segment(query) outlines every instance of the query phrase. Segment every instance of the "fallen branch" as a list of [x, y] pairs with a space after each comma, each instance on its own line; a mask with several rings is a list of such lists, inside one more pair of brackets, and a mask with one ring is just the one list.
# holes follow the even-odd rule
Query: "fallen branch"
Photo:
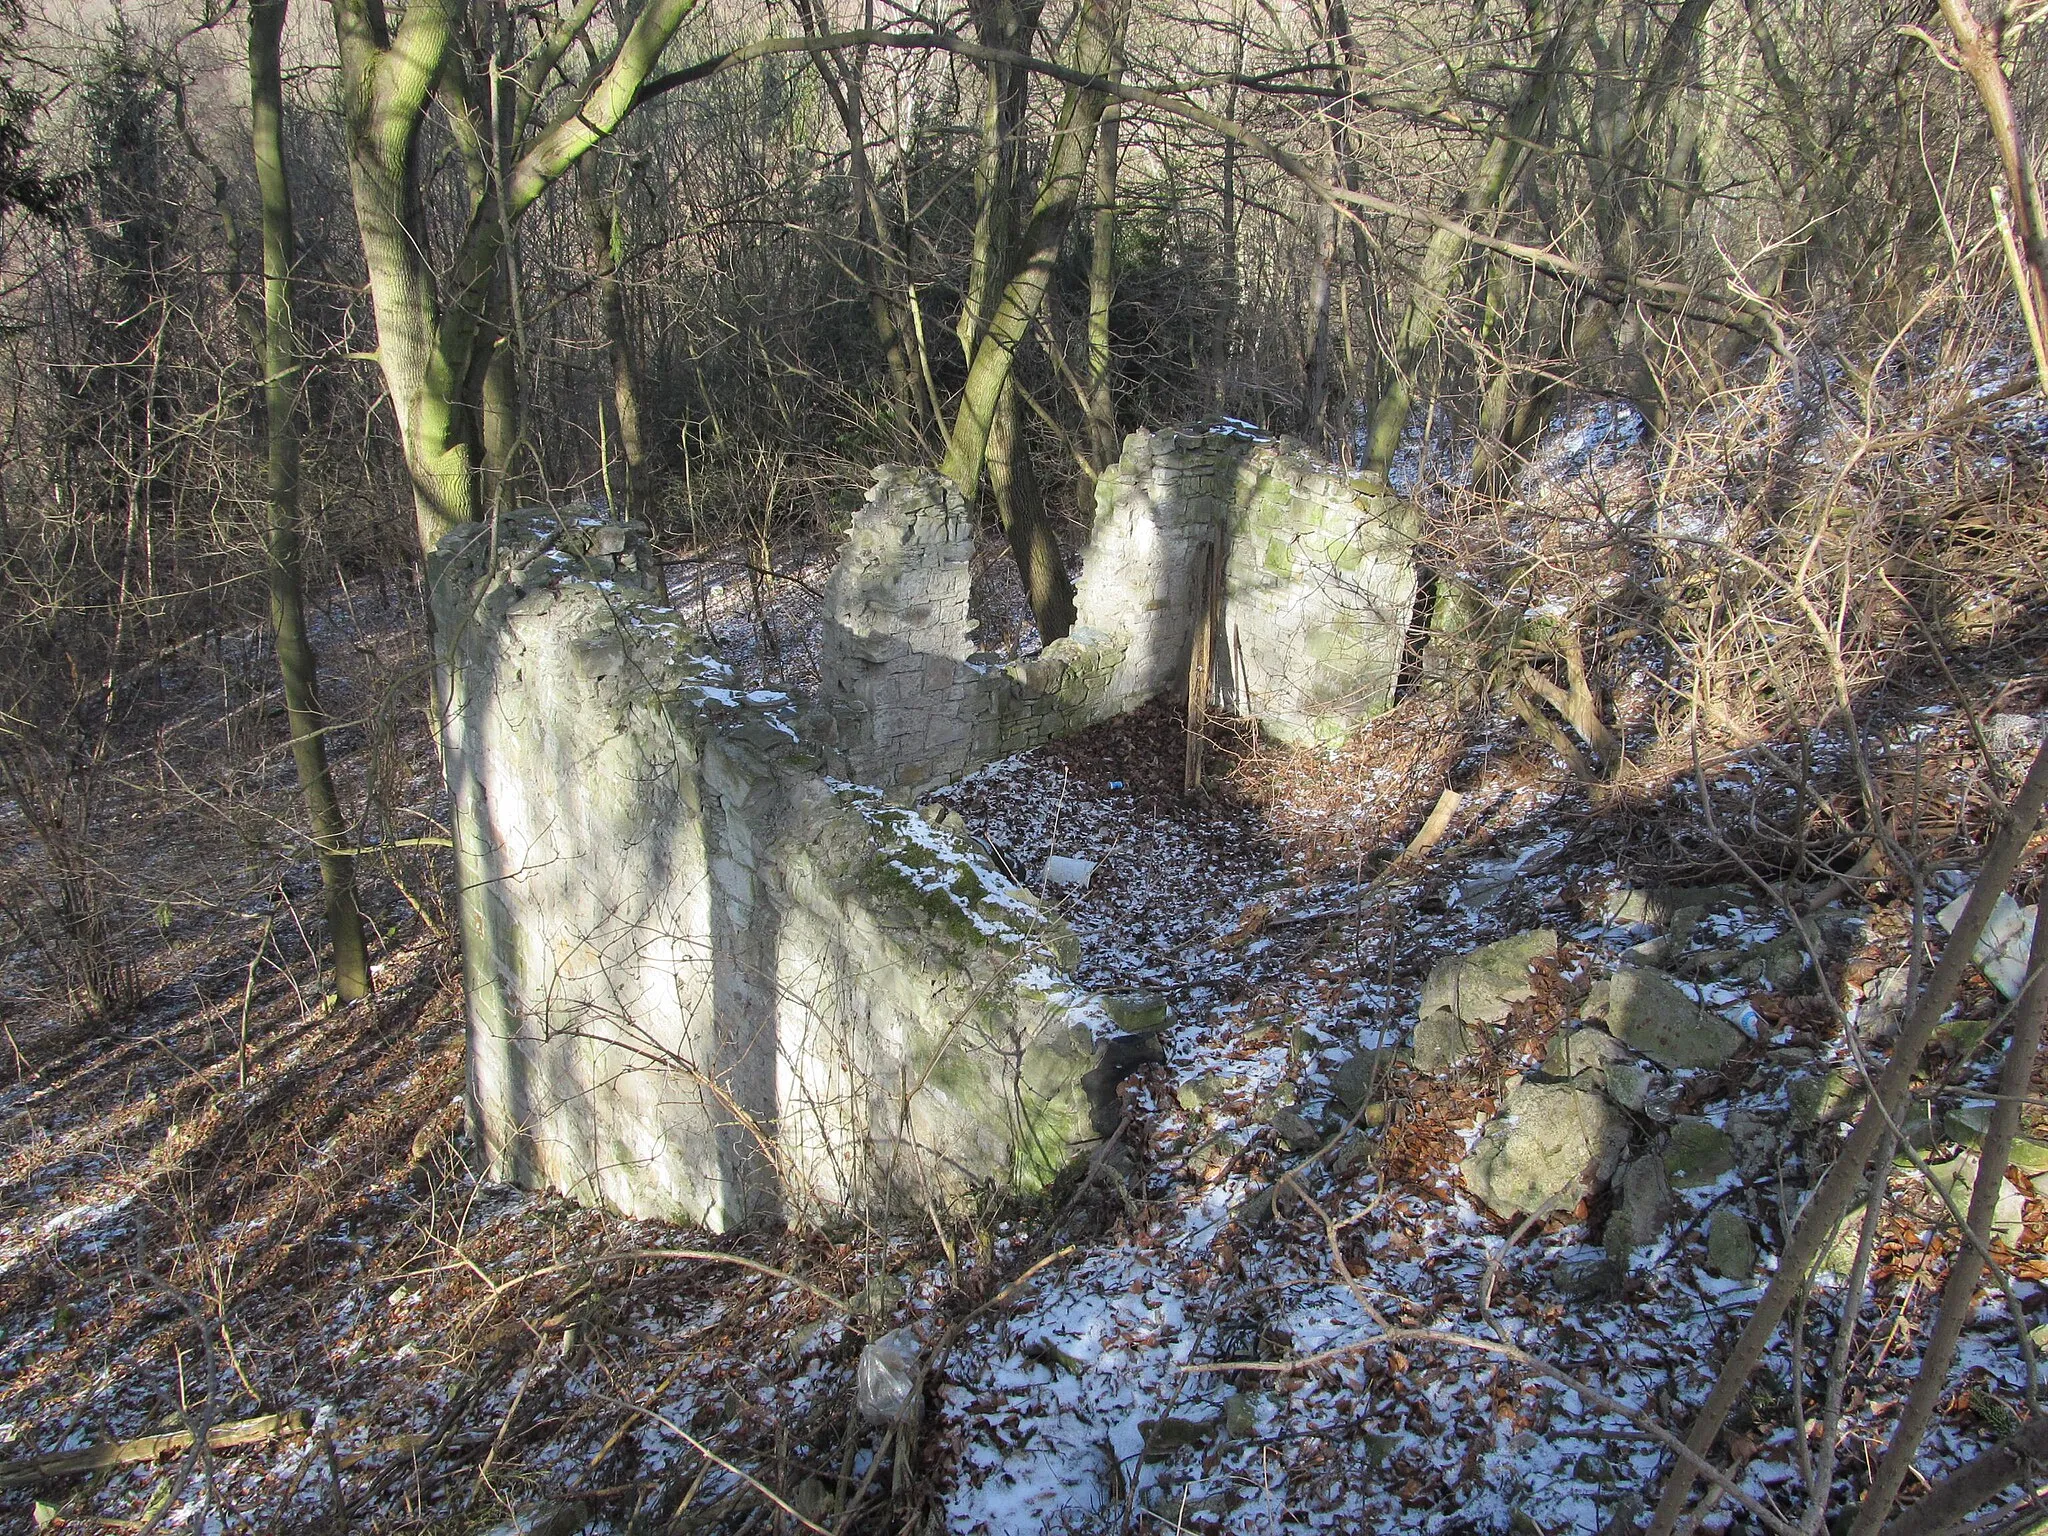
[[[111, 1442], [70, 1452], [0, 1464], [0, 1486], [14, 1486], [151, 1460], [191, 1448], [196, 1440], [192, 1430], [184, 1429]], [[309, 1415], [297, 1409], [214, 1426], [207, 1434], [207, 1449], [216, 1450], [244, 1446], [307, 1431]]]

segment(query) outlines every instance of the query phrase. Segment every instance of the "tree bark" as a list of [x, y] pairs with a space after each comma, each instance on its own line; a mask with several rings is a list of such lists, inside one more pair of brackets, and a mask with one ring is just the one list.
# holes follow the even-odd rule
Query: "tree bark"
[[1113, 105], [1105, 110], [1098, 126], [1095, 165], [1095, 205], [1091, 243], [1087, 411], [1090, 445], [1090, 489], [1116, 461], [1119, 450], [1118, 422], [1112, 380], [1111, 316], [1114, 293], [1120, 111]]
[[1911, 1471], [1917, 1450], [1947, 1388], [1949, 1365], [1974, 1307], [1974, 1297], [2006, 1175], [2013, 1140], [2020, 1129], [2021, 1104], [2030, 1096], [2032, 1075], [2048, 1005], [2048, 922], [2037, 921], [2029, 956], [2026, 983], [2013, 1013], [2012, 1030], [1989, 1123], [1979, 1150], [1978, 1170], [1966, 1216], [1969, 1235], [1952, 1262], [1934, 1327], [1927, 1340], [1912, 1391], [1864, 1497], [1849, 1536], [1876, 1536]]
[[[1431, 234], [1412, 282], [1408, 300], [1396, 327], [1384, 384], [1370, 419], [1362, 471], [1384, 486], [1414, 402], [1414, 376], [1425, 353], [1433, 343], [1469, 241], [1458, 229], [1438, 229]], [[1497, 209], [1512, 184], [1557, 80], [1576, 48], [1578, 36], [1590, 8], [1588, 0], [1564, 0], [1564, 8], [1503, 129], [1491, 137], [1457, 206], [1460, 224], [1468, 226]]]
[[[998, 509], [1013, 551], [1029, 552], [1018, 564], [1044, 641], [1062, 638], [1073, 626], [1072, 590], [1023, 449], [1013, 371], [1017, 350], [1041, 309], [1057, 257], [1080, 200], [1081, 187], [1107, 98], [1104, 92], [1069, 85], [1064, 96], [1040, 190], [1000, 282], [977, 273], [976, 283], [987, 283], [961, 320], [970, 368], [939, 470], [970, 500], [976, 495], [984, 466], [1008, 485], [997, 484]], [[1090, 0], [1080, 24], [1072, 68], [1085, 76], [1116, 79], [1128, 0]], [[993, 272], [994, 244], [984, 248], [978, 231], [977, 252], [984, 273]], [[1005, 462], [999, 471], [990, 461], [999, 453]]]
[[[1061, 245], [1079, 202], [1080, 191], [1098, 123], [1106, 105], [1105, 93], [1071, 85], [1066, 92], [1038, 196], [1019, 240], [1011, 272], [988, 311], [981, 335], [971, 350], [968, 375], [940, 469], [967, 497], [974, 495], [987, 454], [990, 434], [1010, 378], [1016, 351], [1041, 308]], [[1129, 0], [1091, 0], [1081, 23], [1073, 67], [1077, 73], [1114, 80], [1120, 72], [1118, 54]]]
[[[589, 150], [618, 129], [695, 0], [648, 0], [628, 19], [611, 57], [585, 80], [565, 107], [527, 140], [520, 136], [560, 57], [589, 24], [597, 0], [583, 0], [529, 58], [518, 83], [518, 112], [510, 141], [439, 283], [429, 262], [427, 230], [419, 205], [418, 139], [428, 105], [445, 78], [460, 71], [454, 48], [462, 0], [411, 0], [396, 31], [388, 29], [381, 0], [330, 0], [336, 33], [351, 184], [378, 334], [378, 361], [397, 419], [423, 549], [430, 550], [457, 524], [476, 519], [482, 506], [481, 392], [494, 333], [488, 303], [509, 233], [528, 209]], [[452, 115], [458, 137], [478, 130], [464, 119], [465, 88]]]
[[[867, 286], [870, 319], [883, 352], [897, 406], [919, 431], [937, 424], [935, 406], [925, 389], [924, 374], [912, 354], [916, 320], [898, 300], [899, 283], [908, 273], [907, 254], [883, 203], [868, 152], [867, 126], [860, 70], [835, 49], [818, 48], [811, 53], [812, 62], [847, 136], [860, 248], [859, 269]], [[797, 0], [797, 11], [807, 32], [819, 36], [829, 31], [816, 0]]]
[[1022, 442], [1020, 387], [1014, 378], [1009, 380], [991, 432], [987, 466], [997, 514], [1044, 641], [1050, 642], [1071, 633], [1075, 615], [1073, 590], [1065, 569], [1064, 554], [1055, 530], [1044, 509], [1042, 493], [1027, 446]]
[[579, 177], [578, 192], [593, 254], [593, 276], [612, 379], [612, 403], [624, 467], [623, 510], [630, 516], [645, 516], [648, 485], [637, 362], [621, 273], [624, 256], [624, 230], [616, 190], [603, 187], [594, 162]]
[[252, 149], [260, 195], [263, 261], [262, 386], [268, 509], [265, 546], [269, 601], [294, 760], [320, 861], [326, 918], [333, 952], [336, 995], [346, 1002], [368, 996], [372, 986], [363, 920], [355, 896], [349, 829], [335, 788], [325, 748], [326, 719], [318, 695], [316, 658], [308, 635], [303, 601], [299, 487], [300, 445], [295, 415], [302, 370], [295, 334], [291, 270], [296, 256], [291, 197], [283, 150], [280, 42], [289, 0], [251, 0], [249, 27]]

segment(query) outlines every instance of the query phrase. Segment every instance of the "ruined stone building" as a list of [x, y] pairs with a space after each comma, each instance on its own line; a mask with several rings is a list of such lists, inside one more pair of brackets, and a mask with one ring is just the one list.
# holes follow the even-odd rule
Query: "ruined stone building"
[[1074, 936], [967, 838], [930, 824], [912, 808], [916, 795], [999, 758], [1185, 690], [1208, 560], [1221, 560], [1211, 662], [1217, 704], [1285, 742], [1331, 742], [1391, 701], [1418, 586], [1408, 509], [1244, 428], [1133, 433], [1120, 464], [1102, 479], [1070, 636], [1014, 661], [976, 651], [969, 602], [973, 521], [954, 489], [931, 472], [880, 470], [827, 589], [819, 697], [742, 690], [670, 606], [641, 534], [605, 517], [526, 512], [450, 534], [430, 568], [463, 912], [472, 1126], [497, 1177], [717, 1229], [889, 1202], [923, 1207], [985, 1180], [1037, 1189], [1114, 1125], [1114, 1077], [1150, 1045], [1126, 1032], [1129, 1000], [1093, 996], [1070, 981]]

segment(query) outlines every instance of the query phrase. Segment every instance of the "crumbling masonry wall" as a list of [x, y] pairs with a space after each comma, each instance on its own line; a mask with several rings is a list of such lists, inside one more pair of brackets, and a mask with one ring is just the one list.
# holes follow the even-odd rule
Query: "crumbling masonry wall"
[[828, 589], [820, 699], [807, 707], [778, 692], [740, 690], [667, 605], [638, 532], [599, 515], [524, 513], [450, 534], [429, 566], [463, 924], [472, 1126], [494, 1175], [649, 1215], [699, 1220], [717, 1229], [884, 1203], [923, 1206], [986, 1180], [1037, 1189], [1114, 1125], [1116, 1073], [1157, 1049], [1066, 979], [1074, 938], [974, 847], [883, 796], [930, 786], [1184, 687], [1210, 549], [1224, 560], [1214, 669], [1221, 700], [1285, 740], [1329, 741], [1390, 701], [1416, 589], [1405, 515], [1296, 450], [1231, 426], [1133, 435], [1101, 489], [1070, 636], [1017, 663], [975, 652], [968, 603], [973, 527], [958, 495], [937, 475], [881, 470]]
[[879, 471], [826, 593], [819, 737], [848, 776], [914, 792], [1184, 689], [1203, 593], [1204, 552], [1220, 549], [1224, 575], [1212, 667], [1218, 705], [1288, 742], [1334, 742], [1392, 702], [1417, 591], [1413, 510], [1291, 446], [1228, 423], [1201, 429], [1133, 433], [1116, 468], [1099, 482], [1095, 523], [1083, 555], [1074, 631], [1030, 658], [1007, 664], [974, 650], [968, 603], [974, 525], [956, 491], [936, 474], [890, 466]]
[[786, 695], [738, 690], [663, 601], [639, 536], [604, 518], [523, 514], [451, 533], [430, 566], [468, 987], [470, 1120], [494, 1175], [600, 1202], [630, 1214], [699, 1220], [716, 1229], [885, 1201], [919, 1206], [986, 1179], [1039, 1188], [1097, 1135], [1105, 1097], [1102, 1008], [1064, 979], [1073, 937], [967, 844], [869, 790], [826, 777]]

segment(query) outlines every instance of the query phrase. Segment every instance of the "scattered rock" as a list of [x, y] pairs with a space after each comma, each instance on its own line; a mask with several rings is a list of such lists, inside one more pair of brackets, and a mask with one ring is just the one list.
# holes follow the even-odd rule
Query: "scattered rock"
[[1354, 1447], [1371, 1467], [1383, 1467], [1402, 1447], [1405, 1442], [1402, 1435], [1368, 1431], [1355, 1437], [1352, 1443]]
[[800, 1516], [814, 1523], [822, 1522], [837, 1512], [837, 1499], [822, 1479], [814, 1474], [806, 1477], [797, 1485], [791, 1496], [791, 1504]]
[[1603, 1237], [1607, 1255], [1624, 1265], [1634, 1250], [1653, 1245], [1662, 1234], [1670, 1207], [1670, 1189], [1663, 1159], [1646, 1153], [1631, 1160], [1616, 1179], [1616, 1196]]
[[872, 1320], [881, 1320], [892, 1316], [906, 1293], [905, 1285], [898, 1277], [885, 1271], [874, 1274], [848, 1301], [848, 1310], [855, 1315]]
[[2004, 756], [2013, 756], [2038, 750], [2048, 729], [2048, 714], [2035, 716], [2013, 713], [1998, 713], [1990, 716], [1982, 723], [1986, 742], [1994, 753]]
[[1895, 1034], [1904, 1018], [1910, 1003], [1908, 965], [1898, 965], [1879, 972], [1865, 987], [1863, 997], [1856, 1010], [1854, 1022], [1862, 1039], [1867, 1042], [1883, 1041]]
[[1829, 954], [1839, 957], [1847, 956], [1870, 941], [1872, 932], [1868, 918], [1861, 913], [1848, 910], [1837, 905], [1830, 905], [1811, 915], [1808, 922], [1818, 935], [1824, 948]]
[[1673, 1123], [1664, 1162], [1671, 1183], [1674, 1188], [1689, 1188], [1712, 1184], [1737, 1165], [1734, 1143], [1725, 1131], [1704, 1119], [1685, 1117]]
[[1414, 1029], [1412, 1040], [1413, 1064], [1418, 1072], [1433, 1075], [1445, 1073], [1476, 1057], [1477, 1043], [1468, 1027], [1447, 1009], [1423, 1015]]
[[1803, 940], [1795, 932], [1778, 936], [1760, 945], [1741, 951], [1724, 973], [1764, 984], [1777, 993], [1796, 988], [1809, 972], [1809, 959]]
[[1187, 1165], [1204, 1183], [1220, 1177], [1237, 1158], [1242, 1149], [1241, 1142], [1227, 1133], [1219, 1133], [1203, 1143], [1188, 1156]]
[[542, 1504], [516, 1512], [510, 1518], [490, 1527], [483, 1536], [575, 1536], [586, 1528], [590, 1520], [588, 1508], [581, 1503]]
[[1559, 1084], [1524, 1082], [1507, 1095], [1502, 1112], [1488, 1126], [1460, 1171], [1468, 1188], [1500, 1216], [1571, 1208], [1610, 1176], [1627, 1144], [1630, 1126], [1625, 1116], [1597, 1090], [1574, 1083]]
[[[2009, 894], [2001, 893], [1977, 942], [1974, 959], [1985, 976], [2008, 1001], [2015, 999], [2025, 979], [2037, 912], [2034, 906], [2021, 907]], [[1938, 912], [1936, 919], [1946, 931], [1953, 933], [1971, 894], [1966, 890]]]
[[1747, 1110], [1735, 1109], [1729, 1113], [1724, 1128], [1734, 1148], [1737, 1164], [1746, 1177], [1753, 1177], [1771, 1168], [1775, 1162], [1777, 1149], [1782, 1138], [1779, 1126], [1771, 1120]]
[[[1943, 1126], [1949, 1137], [1974, 1151], [1979, 1151], [1988, 1129], [1992, 1110], [1990, 1105], [1971, 1105], [1949, 1111], [1944, 1118]], [[2032, 1176], [2048, 1172], [2048, 1141], [2017, 1135], [2012, 1142], [2008, 1165]]]
[[1546, 1053], [1543, 1070], [1550, 1076], [1563, 1079], [1585, 1076], [1596, 1084], [1604, 1083], [1611, 1064], [1631, 1060], [1628, 1050], [1605, 1031], [1593, 1028], [1581, 1028], [1554, 1037]]
[[1846, 1278], [1852, 1269], [1867, 1211], [1864, 1204], [1858, 1203], [1845, 1215], [1826, 1244], [1815, 1266], [1817, 1272]]
[[1130, 1034], [1147, 1034], [1164, 1028], [1171, 1022], [1168, 999], [1159, 993], [1132, 992], [1120, 994], [1105, 994], [1098, 998], [1104, 1010], [1121, 1031]]
[[1552, 1284], [1560, 1294], [1573, 1299], [1585, 1300], [1618, 1294], [1623, 1270], [1608, 1254], [1599, 1249], [1588, 1248], [1570, 1252], [1560, 1258], [1552, 1275]]
[[1175, 1099], [1182, 1109], [1190, 1113], [1196, 1112], [1243, 1085], [1240, 1079], [1211, 1074], [1181, 1083], [1175, 1089]]
[[1436, 964], [1424, 984], [1419, 1010], [1423, 1018], [1444, 1010], [1466, 1024], [1495, 1024], [1505, 1019], [1513, 1005], [1534, 995], [1529, 969], [1540, 958], [1555, 958], [1559, 940], [1554, 930], [1542, 929], [1519, 934]]
[[1282, 1142], [1291, 1152], [1304, 1153], [1312, 1151], [1321, 1145], [1324, 1135], [1317, 1125], [1293, 1108], [1282, 1107], [1275, 1110], [1270, 1119], [1271, 1126]]
[[1632, 1059], [1611, 1062], [1604, 1071], [1603, 1085], [1609, 1097], [1623, 1108], [1659, 1121], [1669, 1121], [1674, 1113], [1673, 1107], [1679, 1095], [1679, 1086], [1665, 1074], [1649, 1064]]
[[1168, 1416], [1153, 1420], [1142, 1420], [1139, 1427], [1144, 1437], [1143, 1459], [1150, 1461], [1167, 1459], [1177, 1450], [1204, 1448], [1213, 1440], [1221, 1422], [1218, 1417], [1197, 1418]]
[[1225, 1433], [1229, 1439], [1241, 1441], [1252, 1438], [1257, 1434], [1263, 1413], [1269, 1401], [1267, 1394], [1256, 1392], [1235, 1392], [1225, 1399], [1222, 1409], [1222, 1420]]
[[1122, 1108], [1117, 1089], [1122, 1080], [1143, 1065], [1163, 1064], [1166, 1058], [1161, 1035], [1156, 1030], [1142, 1033], [1126, 1033], [1096, 1042], [1094, 1063], [1081, 1077], [1081, 1087], [1089, 1102], [1092, 1129], [1098, 1137], [1113, 1135], [1122, 1118]]
[[1741, 1280], [1751, 1277], [1756, 1263], [1756, 1246], [1747, 1221], [1731, 1207], [1723, 1205], [1711, 1212], [1706, 1231], [1706, 1265], [1710, 1272], [1724, 1278]]
[[[1946, 1195], [1948, 1202], [1957, 1211], [1966, 1212], [1971, 1200], [1980, 1160], [1974, 1153], [1964, 1152], [1944, 1162], [1930, 1165], [1926, 1171], [1935, 1190]], [[1991, 1225], [1992, 1239], [2017, 1247], [2022, 1238], [2025, 1198], [2008, 1180], [2002, 1179]]]
[[1864, 1083], [1839, 1068], [1832, 1068], [1823, 1073], [1800, 1073], [1788, 1080], [1787, 1088], [1793, 1127], [1803, 1131], [1849, 1119], [1860, 1110], [1867, 1095]]
[[1359, 1051], [1340, 1064], [1331, 1077], [1331, 1090], [1349, 1112], [1356, 1112], [1375, 1096], [1377, 1087], [1400, 1056], [1396, 1049], [1384, 1047], [1375, 1047]]
[[[1331, 1155], [1328, 1163], [1332, 1176], [1340, 1180], [1346, 1179], [1370, 1164], [1374, 1150], [1372, 1139], [1355, 1131], [1343, 1140]], [[1384, 1107], [1375, 1104], [1375, 1109]]]
[[1625, 967], [1610, 979], [1605, 1000], [1605, 1014], [1610, 1033], [1631, 1049], [1669, 1068], [1715, 1067], [1721, 1065], [1749, 1043], [1742, 1031], [1698, 1002], [1661, 971]]
[[1747, 888], [1731, 886], [1662, 887], [1643, 890], [1619, 889], [1610, 894], [1602, 912], [1608, 923], [1620, 926], [1649, 925], [1661, 928], [1682, 944], [1700, 918], [1708, 913], [1736, 909], [1752, 898]]

